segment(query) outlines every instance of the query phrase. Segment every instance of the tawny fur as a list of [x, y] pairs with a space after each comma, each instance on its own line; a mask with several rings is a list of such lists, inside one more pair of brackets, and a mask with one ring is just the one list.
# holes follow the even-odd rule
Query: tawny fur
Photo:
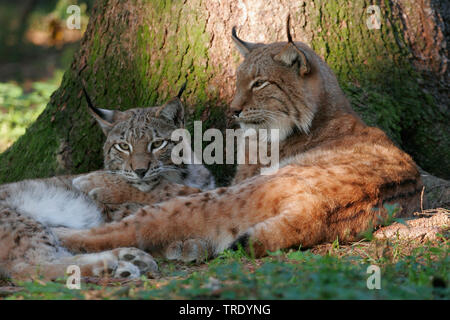
[[100, 251], [123, 246], [135, 246], [151, 252], [172, 244], [191, 239], [200, 239], [211, 256], [242, 241], [245, 248], [257, 256], [265, 255], [269, 251], [292, 247], [307, 247], [337, 239], [344, 242], [358, 239], [361, 233], [379, 222], [379, 218], [387, 215], [382, 205], [396, 203], [402, 207], [401, 215], [406, 215], [418, 208], [422, 185], [417, 168], [412, 158], [395, 146], [381, 130], [366, 125], [352, 110], [333, 73], [324, 61], [303, 43], [248, 44], [234, 36], [234, 40], [246, 58], [237, 71], [236, 94], [231, 106], [243, 128], [280, 129], [280, 154], [281, 168], [272, 175], [262, 176], [258, 165], [240, 165], [232, 186], [173, 199], [156, 205], [147, 206], [121, 222], [83, 231], [60, 231], [61, 241], [72, 250]]

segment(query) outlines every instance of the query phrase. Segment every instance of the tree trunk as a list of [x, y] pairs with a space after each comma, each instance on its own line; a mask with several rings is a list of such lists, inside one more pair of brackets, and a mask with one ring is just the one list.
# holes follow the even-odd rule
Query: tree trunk
[[[337, 75], [354, 108], [368, 124], [379, 126], [398, 144], [411, 154], [422, 167], [433, 173], [448, 178], [450, 167], [448, 116], [448, 79], [445, 25], [439, 12], [449, 7], [444, 2], [429, 0], [368, 1], [322, 0], [318, 1], [212, 0], [134, 1], [98, 0], [94, 6], [89, 23], [78, 51], [69, 70], [65, 73], [61, 86], [52, 96], [47, 108], [38, 119], [14, 145], [0, 156], [0, 182], [70, 173], [79, 173], [101, 168], [103, 134], [86, 111], [86, 103], [81, 94], [80, 80], [84, 79], [92, 99], [97, 106], [104, 108], [128, 108], [161, 104], [176, 93], [186, 79], [187, 91], [184, 97], [189, 110], [190, 119], [202, 119], [206, 127], [225, 128], [228, 124], [225, 107], [232, 99], [235, 83], [235, 71], [241, 59], [231, 40], [231, 27], [237, 25], [240, 38], [255, 42], [286, 41], [285, 27], [287, 14], [291, 14], [292, 33], [295, 40], [306, 42], [328, 62]], [[369, 29], [366, 21], [372, 17], [366, 11], [370, 4], [377, 4], [380, 9], [381, 29]], [[214, 168], [214, 173], [224, 181], [230, 170], [219, 166]]]

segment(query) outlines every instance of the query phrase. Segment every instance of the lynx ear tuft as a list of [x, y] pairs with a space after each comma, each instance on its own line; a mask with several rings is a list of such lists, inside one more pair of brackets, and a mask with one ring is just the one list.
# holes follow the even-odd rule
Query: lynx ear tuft
[[82, 83], [82, 90], [88, 105], [89, 111], [94, 118], [99, 124], [101, 128], [105, 135], [107, 135], [111, 129], [115, 121], [118, 117], [121, 112], [113, 110], [97, 108], [94, 106], [86, 90], [84, 85]]
[[303, 50], [298, 47], [292, 40], [292, 37], [290, 33], [290, 15], [288, 15], [287, 22], [287, 33], [288, 43], [278, 54], [274, 56], [274, 60], [288, 67], [294, 67], [298, 68], [298, 72], [302, 77], [308, 74], [311, 69], [310, 64]]
[[181, 99], [181, 97], [186, 88], [187, 82], [186, 80], [180, 89], [177, 95], [177, 98]]
[[286, 32], [287, 30], [287, 35], [288, 41], [289, 43], [293, 43], [292, 38], [290, 31], [290, 14], [288, 14], [287, 19], [286, 28], [287, 28]]
[[258, 47], [258, 44], [254, 43], [250, 43], [242, 40], [238, 37], [236, 31], [236, 29], [235, 25], [232, 29], [232, 39], [234, 42], [236, 46], [239, 51], [244, 57], [257, 47]]

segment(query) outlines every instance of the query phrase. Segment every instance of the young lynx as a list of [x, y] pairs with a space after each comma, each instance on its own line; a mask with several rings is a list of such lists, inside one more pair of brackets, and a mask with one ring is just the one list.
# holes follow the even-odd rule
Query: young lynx
[[[62, 247], [50, 227], [63, 227], [79, 229], [96, 227], [110, 220], [119, 220], [142, 203], [153, 203], [165, 200], [173, 196], [190, 194], [214, 187], [214, 181], [208, 170], [201, 165], [175, 165], [171, 160], [171, 151], [174, 145], [170, 138], [173, 131], [184, 126], [184, 109], [179, 97], [182, 91], [179, 96], [160, 107], [130, 109], [124, 112], [95, 108], [85, 92], [90, 111], [98, 122], [106, 135], [104, 150], [105, 170], [75, 177], [67, 176], [23, 181], [0, 186], [0, 266], [16, 277], [26, 277], [37, 272], [49, 278], [63, 276], [68, 265], [79, 265], [84, 276], [108, 274], [121, 278], [136, 277], [143, 273], [156, 271], [157, 267], [151, 256], [135, 248], [122, 248], [95, 254], [84, 254], [75, 256]], [[99, 199], [95, 193], [108, 190], [108, 197]], [[126, 192], [128, 203], [115, 196]], [[89, 195], [82, 192], [86, 187], [90, 190]]]
[[209, 253], [214, 255], [239, 243], [256, 256], [264, 255], [267, 251], [300, 246], [307, 247], [328, 241], [352, 241], [372, 225], [377, 225], [377, 218], [386, 214], [382, 204], [397, 203], [403, 207], [402, 214], [407, 214], [417, 207], [422, 186], [416, 165], [410, 157], [395, 146], [381, 130], [365, 125], [352, 110], [333, 73], [326, 63], [305, 44], [291, 41], [288, 21], [288, 42], [266, 44], [245, 42], [239, 39], [233, 29], [232, 38], [245, 59], [237, 70], [236, 94], [230, 107], [243, 128], [266, 129], [279, 129], [280, 157], [280, 169], [271, 175], [259, 175], [261, 165], [240, 165], [233, 186], [176, 198], [156, 205], [147, 206], [121, 222], [113, 223], [89, 230], [59, 230], [60, 239], [71, 250], [92, 252], [126, 246], [132, 246], [151, 251], [178, 241], [199, 238]]

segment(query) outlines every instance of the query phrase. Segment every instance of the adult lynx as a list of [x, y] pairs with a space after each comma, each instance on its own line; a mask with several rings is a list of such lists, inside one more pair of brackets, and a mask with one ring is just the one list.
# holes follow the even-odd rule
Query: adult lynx
[[[179, 96], [160, 107], [130, 109], [124, 112], [95, 108], [86, 93], [86, 98], [92, 114], [99, 123], [106, 135], [104, 150], [105, 171], [101, 171], [79, 176], [67, 176], [23, 181], [0, 186], [0, 266], [16, 277], [24, 277], [38, 273], [50, 278], [64, 275], [67, 265], [77, 265], [81, 268], [83, 276], [108, 274], [117, 277], [136, 277], [148, 271], [155, 271], [157, 267], [151, 256], [137, 249], [131, 248], [122, 248], [95, 254], [86, 254], [75, 256], [62, 247], [50, 227], [64, 227], [78, 229], [95, 227], [111, 220], [119, 220], [144, 203], [152, 203], [162, 201], [174, 196], [190, 194], [214, 187], [214, 181], [208, 170], [200, 165], [175, 165], [171, 160], [171, 150], [175, 144], [170, 139], [172, 132], [184, 125], [184, 108], [179, 98], [181, 90]], [[107, 190], [109, 197], [103, 197], [100, 203], [94, 200], [96, 193]], [[126, 193], [127, 202], [117, 196], [122, 193]], [[81, 191], [89, 189], [89, 196]]]
[[216, 254], [239, 243], [259, 257], [269, 251], [301, 245], [306, 247], [333, 240], [348, 241], [354, 240], [371, 225], [377, 225], [377, 218], [386, 214], [382, 207], [386, 203], [398, 203], [403, 207], [402, 214], [407, 214], [417, 207], [422, 186], [418, 170], [410, 157], [395, 146], [381, 130], [365, 125], [354, 112], [339, 86], [336, 77], [324, 61], [305, 44], [291, 41], [288, 22], [288, 42], [265, 44], [244, 42], [237, 37], [234, 28], [232, 38], [245, 59], [237, 70], [236, 95], [230, 107], [243, 128], [280, 129], [280, 169], [272, 175], [259, 175], [260, 165], [240, 165], [233, 186], [177, 198], [155, 205], [148, 206], [122, 221], [89, 230], [59, 231], [62, 242], [72, 250], [98, 251], [125, 246], [135, 246], [150, 251], [177, 241], [189, 239], [201, 239], [210, 254]]

